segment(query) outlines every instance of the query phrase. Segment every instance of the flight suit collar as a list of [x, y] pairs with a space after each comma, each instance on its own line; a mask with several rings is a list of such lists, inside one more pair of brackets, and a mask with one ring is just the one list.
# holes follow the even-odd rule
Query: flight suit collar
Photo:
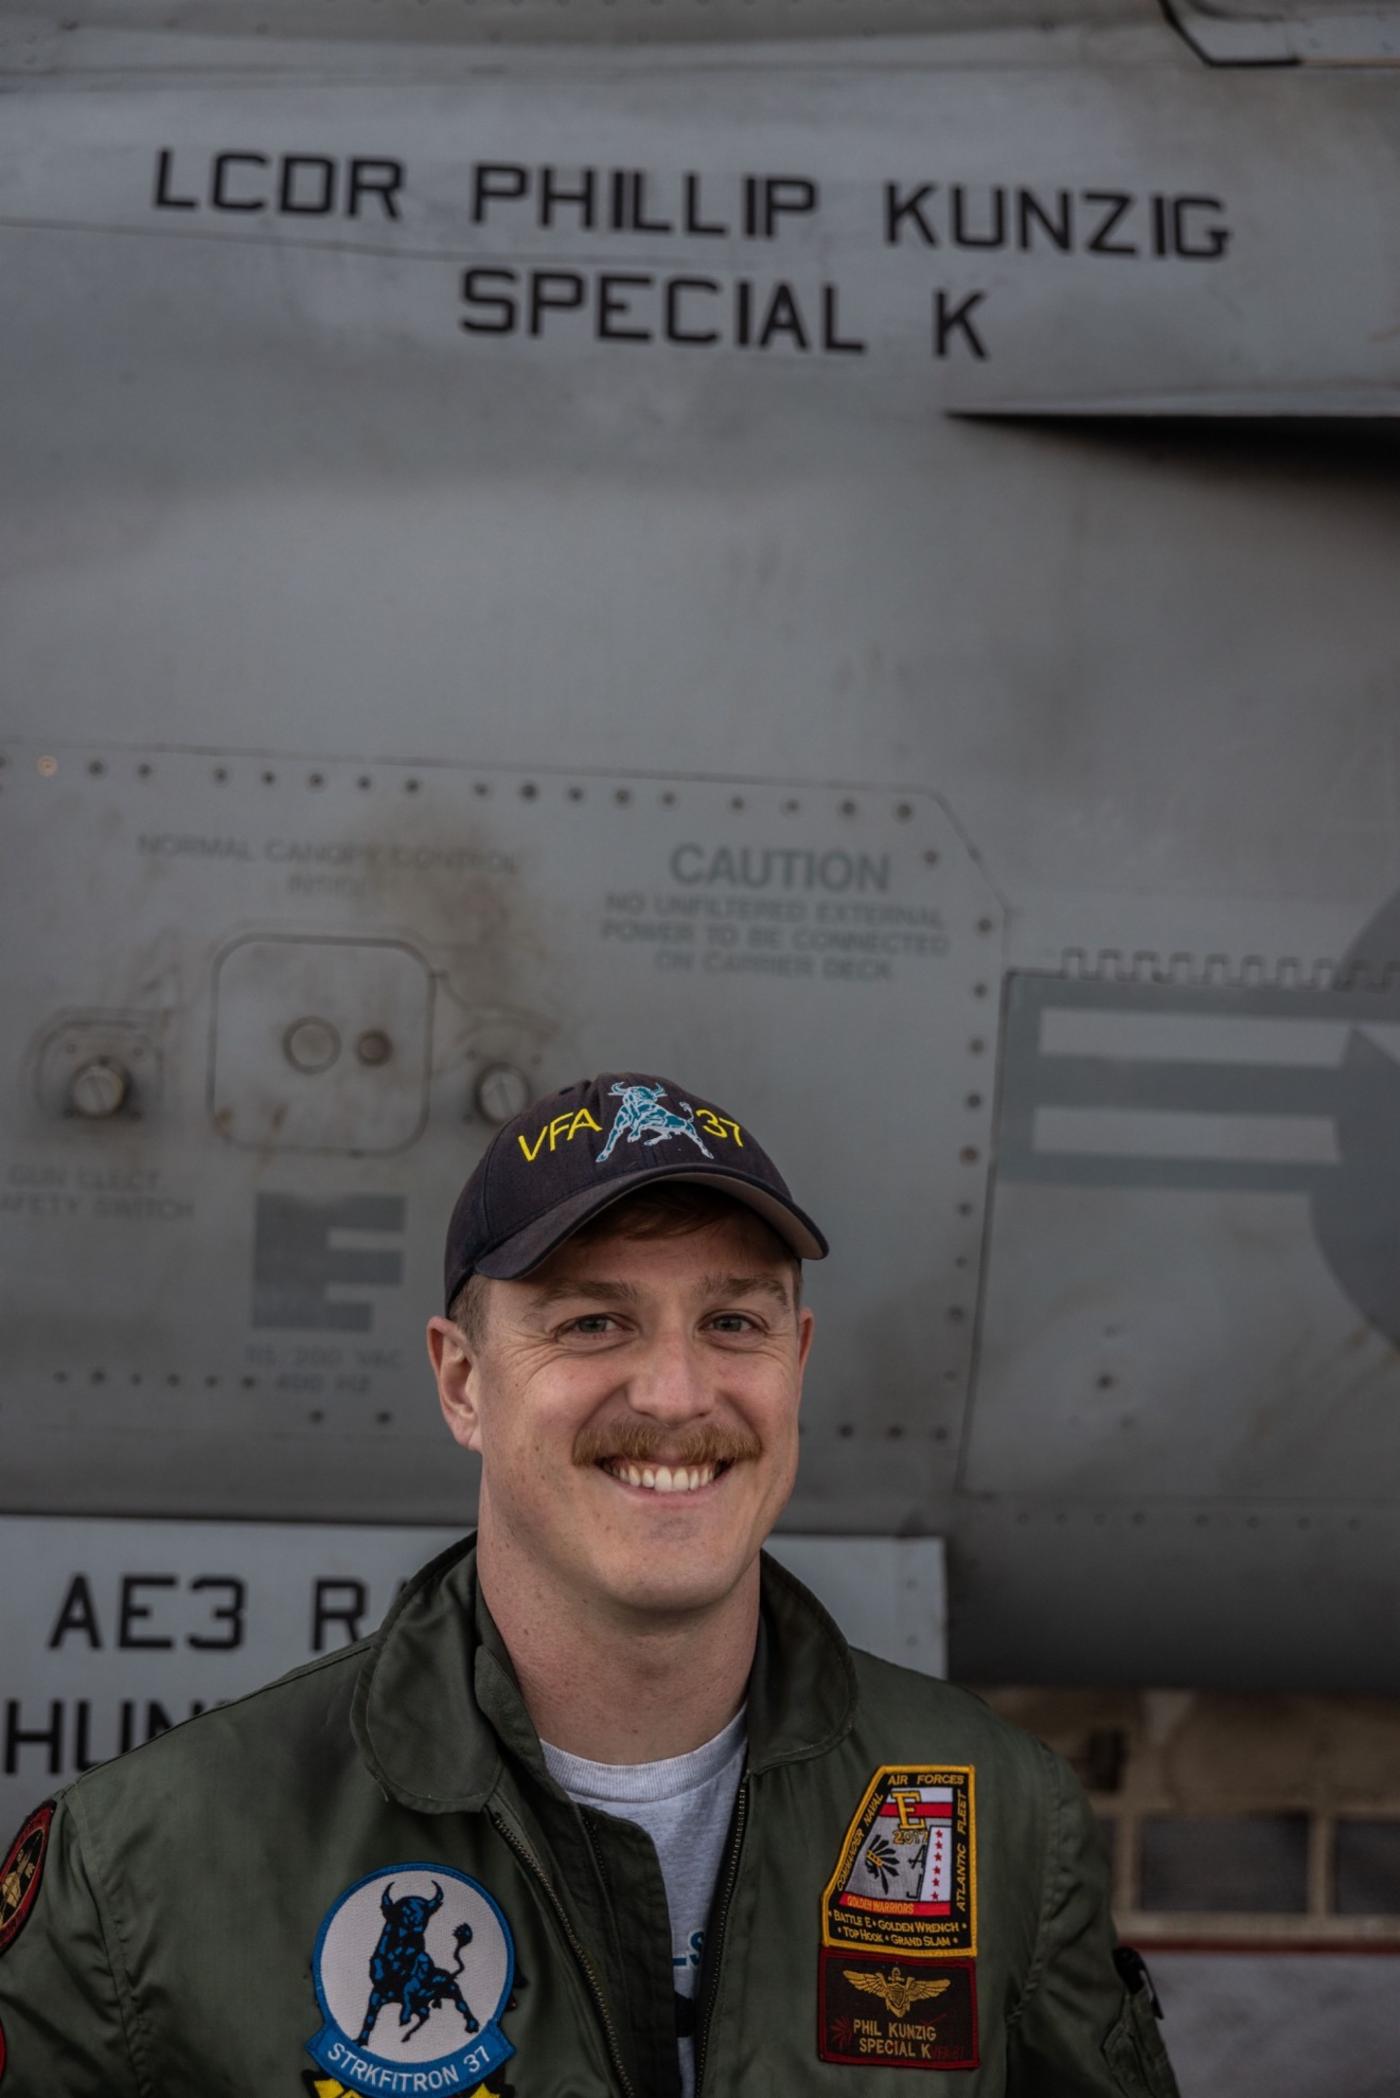
[[761, 1560], [762, 1584], [759, 1635], [748, 1687], [748, 1770], [754, 1776], [772, 1767], [806, 1760], [829, 1752], [850, 1732], [856, 1717], [857, 1691], [855, 1671], [846, 1641], [829, 1615], [806, 1587], [765, 1552]]
[[[357, 1684], [351, 1722], [362, 1756], [384, 1794], [417, 1811], [437, 1813], [480, 1811], [499, 1784], [504, 1756], [524, 1764], [547, 1783], [541, 1751], [503, 1642], [478, 1590], [473, 1533], [428, 1564], [406, 1586], [372, 1641]], [[822, 1755], [846, 1735], [854, 1722], [857, 1694], [853, 1665], [842, 1635], [809, 1591], [764, 1554], [759, 1638], [748, 1687], [749, 1772]]]

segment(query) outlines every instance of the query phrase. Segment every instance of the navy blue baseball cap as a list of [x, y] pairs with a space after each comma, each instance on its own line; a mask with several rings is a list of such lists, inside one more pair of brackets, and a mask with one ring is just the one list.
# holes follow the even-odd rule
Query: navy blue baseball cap
[[664, 1181], [690, 1181], [712, 1186], [757, 1212], [801, 1260], [824, 1258], [828, 1242], [811, 1218], [794, 1202], [782, 1176], [746, 1126], [714, 1105], [682, 1092], [672, 1081], [644, 1074], [608, 1072], [572, 1085], [536, 1102], [499, 1129], [458, 1198], [448, 1228], [445, 1259], [445, 1301], [448, 1308], [473, 1272], [494, 1279], [518, 1279], [533, 1270], [591, 1217], [640, 1187]]

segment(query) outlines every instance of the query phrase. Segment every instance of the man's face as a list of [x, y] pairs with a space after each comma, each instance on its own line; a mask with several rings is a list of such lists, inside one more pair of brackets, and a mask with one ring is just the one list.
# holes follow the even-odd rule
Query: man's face
[[813, 1320], [796, 1302], [796, 1270], [766, 1226], [737, 1208], [711, 1225], [681, 1236], [635, 1240], [619, 1235], [568, 1243], [525, 1280], [488, 1285], [481, 1336], [467, 1345], [445, 1320], [431, 1322], [430, 1340], [444, 1411], [455, 1438], [483, 1458], [481, 1521], [509, 1539], [513, 1558], [529, 1561], [546, 1584], [624, 1614], [701, 1610], [728, 1595], [749, 1568], [791, 1492], [796, 1469], [798, 1405]]

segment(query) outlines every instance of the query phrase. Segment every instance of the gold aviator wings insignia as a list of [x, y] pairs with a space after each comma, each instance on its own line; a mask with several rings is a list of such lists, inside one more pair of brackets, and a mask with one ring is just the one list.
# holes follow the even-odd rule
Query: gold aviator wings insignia
[[855, 1989], [880, 1997], [892, 2016], [903, 2017], [914, 2003], [939, 1997], [952, 1985], [949, 1979], [924, 1980], [914, 1976], [906, 1977], [897, 1963], [888, 1975], [857, 1970], [843, 1970], [844, 1977]]

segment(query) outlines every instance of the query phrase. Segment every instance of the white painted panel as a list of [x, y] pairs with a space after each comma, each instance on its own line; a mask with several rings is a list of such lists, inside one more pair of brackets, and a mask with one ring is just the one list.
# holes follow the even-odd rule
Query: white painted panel
[[1172, 1061], [1335, 1068], [1342, 1060], [1358, 1028], [1390, 1056], [1400, 1056], [1400, 1028], [1385, 1025], [1361, 1026], [1359, 1020], [1307, 1017], [1291, 1020], [1274, 1014], [1254, 1020], [1234, 1012], [1219, 1014], [1048, 1008], [1040, 1014], [1039, 1041], [1042, 1055], [1097, 1056], [1119, 1060]]
[[135, 1521], [13, 1517], [0, 1522], [0, 1653], [4, 1660], [0, 1708], [0, 1826], [16, 1822], [28, 1807], [85, 1768], [204, 1706], [232, 1699], [373, 1627], [392, 1601], [399, 1583], [458, 1534], [445, 1528]]
[[[18, 1822], [27, 1809], [80, 1771], [203, 1707], [236, 1697], [319, 1654], [372, 1630], [406, 1578], [460, 1533], [434, 1527], [12, 1518], [0, 1520], [0, 1831]], [[840, 1539], [806, 1536], [781, 1539], [777, 1553], [823, 1600], [856, 1643], [930, 1671], [943, 1665], [943, 1550], [938, 1540]]]
[[1175, 1111], [1056, 1108], [1039, 1108], [1033, 1120], [1033, 1148], [1040, 1154], [1064, 1152], [1082, 1156], [1239, 1161], [1264, 1160], [1305, 1164], [1334, 1164], [1338, 1155], [1334, 1124], [1323, 1117], [1269, 1116], [1231, 1117]]
[[939, 1538], [832, 1537], [783, 1533], [770, 1540], [768, 1550], [823, 1600], [851, 1644], [921, 1672], [941, 1676], [946, 1670], [946, 1595], [944, 1544]]

